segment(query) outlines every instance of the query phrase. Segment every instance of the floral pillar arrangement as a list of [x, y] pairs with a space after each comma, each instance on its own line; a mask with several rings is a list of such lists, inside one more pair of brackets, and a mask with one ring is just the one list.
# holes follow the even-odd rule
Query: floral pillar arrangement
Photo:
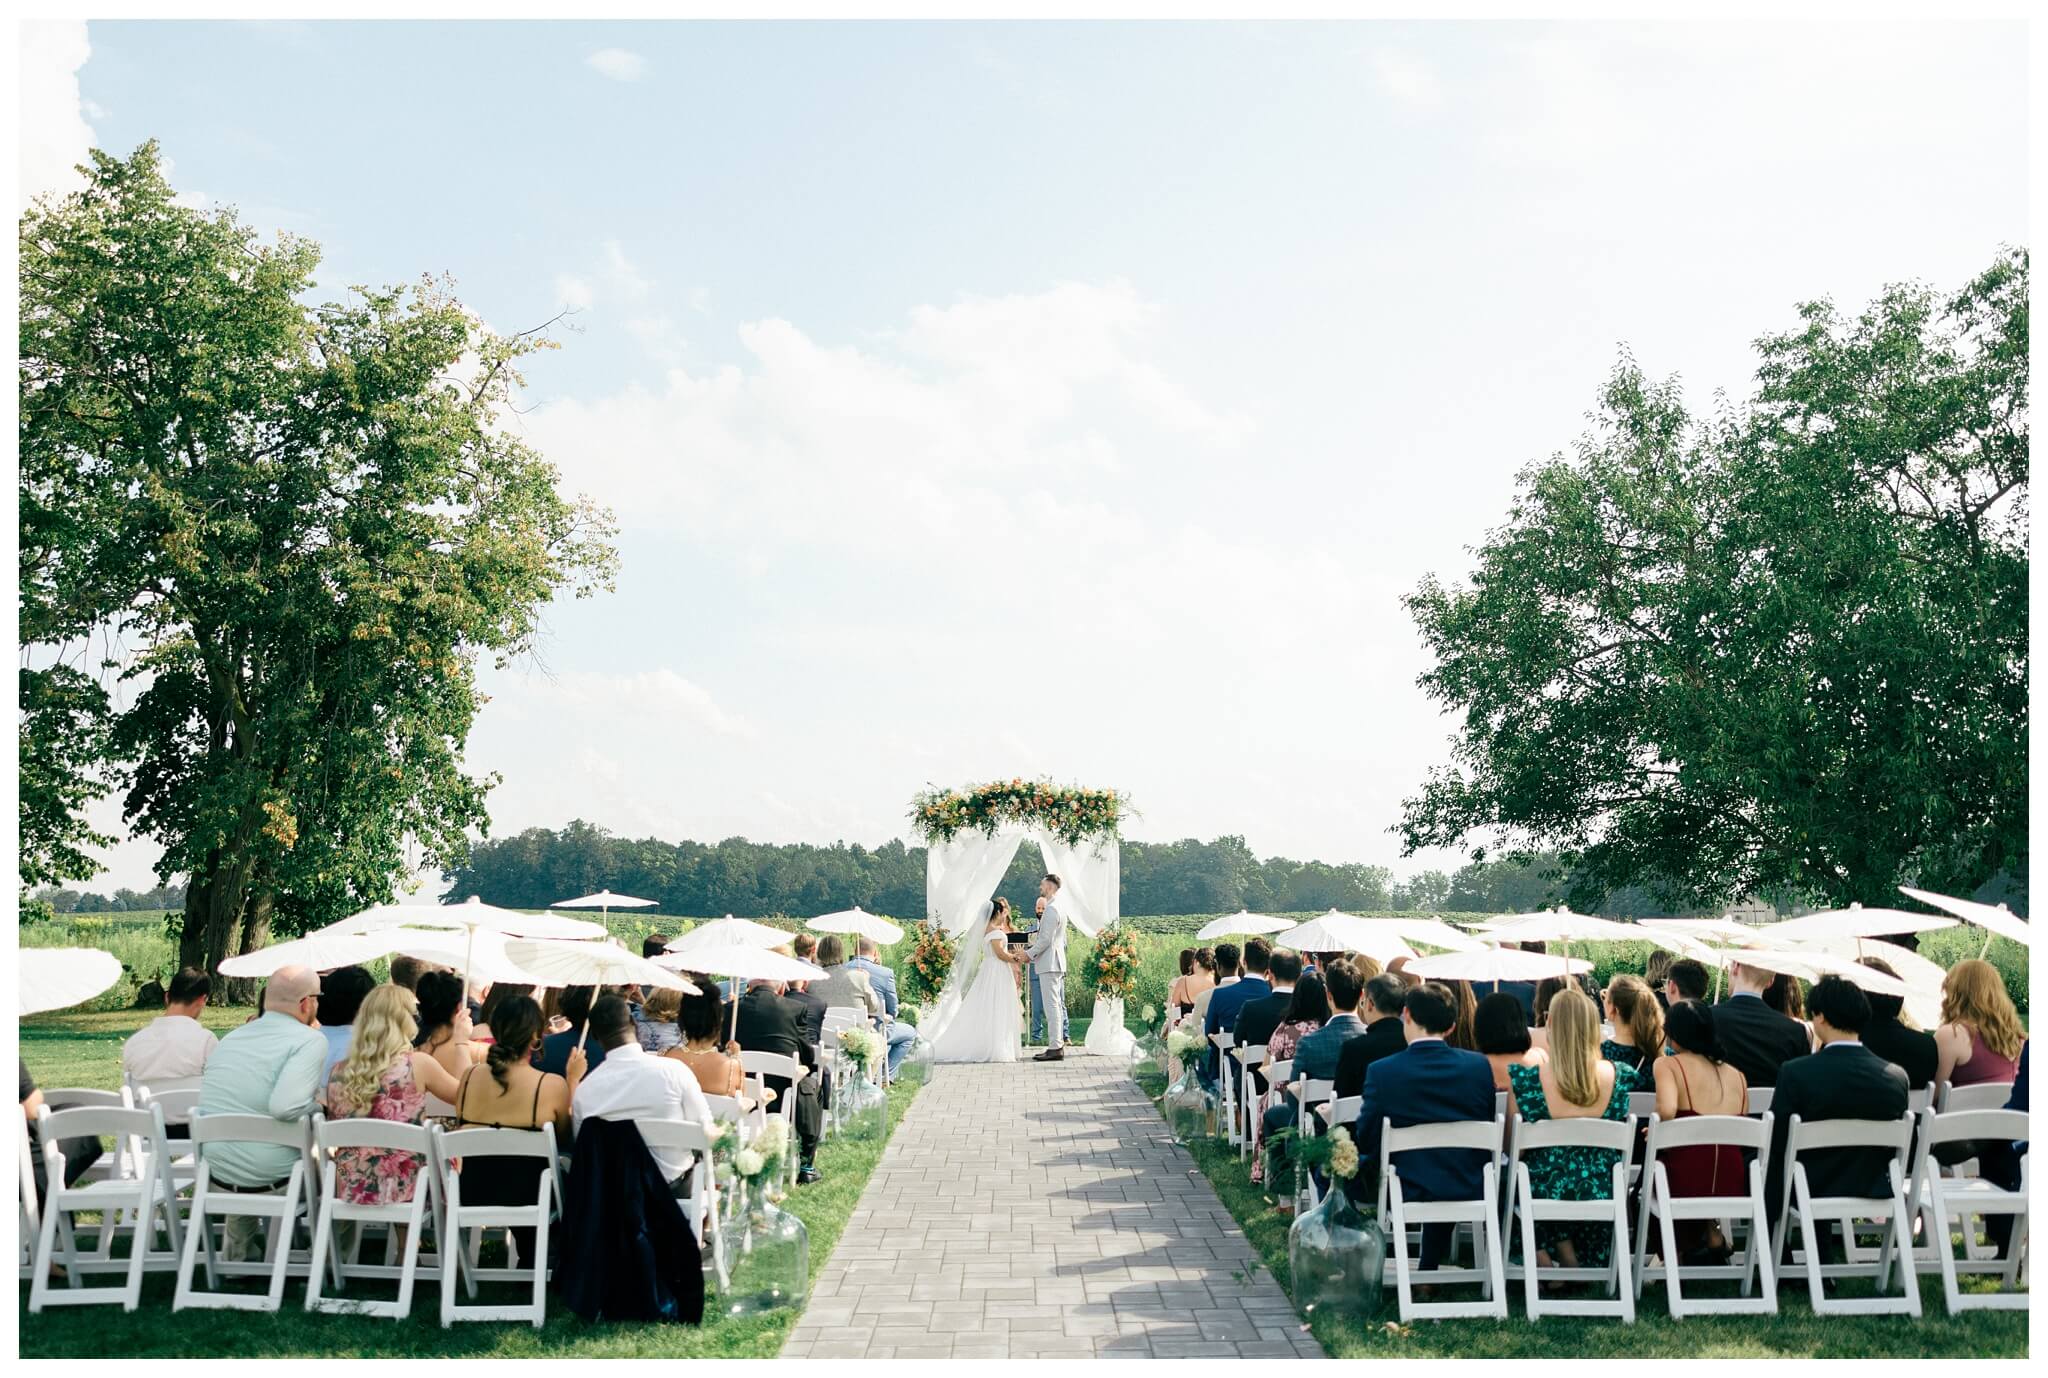
[[1082, 1048], [1089, 1054], [1131, 1060], [1135, 1050], [1135, 1041], [1125, 1025], [1125, 1000], [1134, 993], [1140, 957], [1134, 938], [1119, 925], [1106, 928], [1098, 935], [1083, 968], [1083, 980], [1096, 991], [1090, 1025]]

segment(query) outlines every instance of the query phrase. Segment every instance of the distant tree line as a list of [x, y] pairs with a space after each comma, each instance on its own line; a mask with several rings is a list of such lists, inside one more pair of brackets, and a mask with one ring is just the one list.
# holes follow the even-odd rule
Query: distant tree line
[[[660, 912], [682, 915], [812, 915], [855, 906], [905, 919], [924, 915], [925, 850], [894, 840], [872, 848], [857, 844], [766, 844], [735, 837], [716, 843], [622, 838], [580, 819], [558, 830], [539, 828], [474, 844], [467, 861], [446, 871], [455, 899], [475, 895], [494, 905], [536, 909], [603, 888], [656, 901]], [[1386, 867], [1255, 856], [1242, 836], [1223, 836], [1212, 841], [1124, 842], [1121, 852], [1121, 909], [1128, 914], [1211, 914], [1247, 909], [1263, 912], [1422, 910], [1495, 913], [1529, 909], [1559, 901], [1571, 879], [1552, 857], [1474, 862], [1449, 873], [1428, 869], [1398, 881]], [[1020, 904], [1034, 895], [1043, 864], [1035, 846], [1026, 843], [997, 890]], [[1616, 891], [1598, 912], [1624, 917], [1663, 914], [1644, 891]]]
[[129, 888], [117, 889], [111, 897], [88, 891], [82, 892], [66, 888], [48, 888], [37, 892], [31, 897], [34, 903], [47, 906], [49, 914], [85, 914], [131, 912], [157, 912], [183, 909], [187, 889], [181, 882], [140, 891]]

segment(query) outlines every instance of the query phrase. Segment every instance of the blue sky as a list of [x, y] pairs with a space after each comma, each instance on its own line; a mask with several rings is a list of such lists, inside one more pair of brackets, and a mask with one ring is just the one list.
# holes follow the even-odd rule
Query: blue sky
[[[470, 763], [502, 773], [493, 831], [586, 817], [632, 835], [883, 841], [923, 784], [1040, 773], [1129, 791], [1141, 839], [1242, 832], [1259, 851], [1410, 867], [1388, 828], [1444, 745], [1447, 725], [1413, 684], [1425, 661], [1398, 597], [1431, 570], [1454, 578], [1508, 503], [1519, 466], [1569, 446], [1623, 343], [1653, 372], [1681, 374], [1696, 405], [1746, 386], [1750, 341], [1817, 294], [1854, 306], [1903, 277], [1954, 285], [2025, 234], [2025, 46], [2018, 26], [1415, 24], [97, 24], [36, 30], [24, 47], [24, 183], [53, 188], [86, 139], [119, 151], [160, 138], [182, 191], [324, 244], [328, 286], [452, 273], [465, 301], [503, 330], [575, 309], [563, 347], [529, 369], [527, 435], [622, 521], [619, 592], [555, 609], [538, 664], [490, 672]], [[101, 884], [146, 884], [150, 849], [122, 845]]]

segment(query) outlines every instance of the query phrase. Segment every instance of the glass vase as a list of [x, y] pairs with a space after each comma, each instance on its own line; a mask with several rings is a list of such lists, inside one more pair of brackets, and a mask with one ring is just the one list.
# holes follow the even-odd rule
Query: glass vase
[[1176, 1140], [1186, 1143], [1213, 1136], [1216, 1131], [1218, 1104], [1215, 1095], [1202, 1085], [1197, 1075], [1195, 1065], [1191, 1061], [1179, 1077], [1167, 1090], [1162, 1100], [1162, 1111]]
[[727, 1315], [755, 1314], [803, 1305], [808, 1285], [808, 1231], [801, 1220], [769, 1199], [770, 1184], [763, 1182], [746, 1186], [746, 1202], [733, 1230], [735, 1237], [730, 1265], [731, 1281], [720, 1301]]
[[921, 1085], [929, 1081], [933, 1065], [933, 1045], [920, 1033], [907, 1050], [894, 1074], [894, 1079], [913, 1085]]
[[1387, 1243], [1382, 1229], [1358, 1210], [1340, 1181], [1334, 1180], [1319, 1205], [1297, 1217], [1290, 1229], [1288, 1251], [1294, 1298], [1305, 1314], [1339, 1311], [1361, 1318], [1370, 1318], [1381, 1309]]
[[839, 1132], [848, 1139], [867, 1141], [882, 1137], [887, 1119], [887, 1094], [863, 1073], [856, 1071], [849, 1079], [849, 1085], [834, 1094], [841, 1096]]

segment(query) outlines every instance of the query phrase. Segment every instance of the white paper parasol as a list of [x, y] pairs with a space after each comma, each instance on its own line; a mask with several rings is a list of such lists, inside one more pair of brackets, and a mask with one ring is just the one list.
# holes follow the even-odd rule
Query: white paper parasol
[[97, 948], [17, 948], [19, 1013], [24, 1015], [67, 1008], [100, 995], [122, 978], [122, 963], [112, 954]]
[[1763, 946], [1760, 928], [1730, 919], [1695, 918], [1691, 919], [1646, 919], [1637, 920], [1638, 926], [1661, 931], [1681, 933], [1709, 943], [1737, 946]]
[[1470, 934], [1461, 932], [1436, 917], [1416, 918], [1397, 917], [1385, 920], [1404, 940], [1454, 951], [1473, 951], [1485, 946], [1484, 942]]
[[1852, 903], [1849, 908], [1806, 915], [1763, 926], [1758, 931], [1760, 938], [1773, 946], [1835, 938], [1880, 938], [1890, 935], [1924, 932], [1957, 926], [1957, 920], [1943, 916], [1886, 908], [1869, 908]]
[[1669, 933], [1646, 929], [1640, 925], [1580, 914], [1561, 908], [1517, 916], [1512, 921], [1490, 925], [1483, 935], [1488, 942], [1586, 942], [1647, 941], [1660, 946], [1673, 947]]
[[[2004, 905], [1993, 906], [1974, 901], [1901, 886], [1901, 891], [1911, 897], [1949, 912], [1992, 935], [2005, 937], [2024, 946], [2031, 947], [2031, 930], [2029, 922], [2015, 915]], [[1988, 937], [1984, 947], [1988, 951]]]
[[[651, 960], [657, 965], [672, 971], [687, 971], [712, 976], [725, 976], [740, 980], [807, 981], [825, 978], [823, 968], [766, 948], [737, 943], [705, 945], [689, 951], [670, 951]], [[738, 1001], [737, 997], [732, 1001], [735, 1032]]]
[[1594, 964], [1588, 960], [1513, 948], [1486, 947], [1473, 951], [1447, 952], [1411, 961], [1403, 968], [1404, 974], [1427, 979], [1487, 982], [1532, 981], [1591, 971]]
[[1304, 952], [1357, 952], [1385, 964], [1397, 957], [1415, 957], [1415, 953], [1390, 921], [1362, 918], [1333, 909], [1314, 919], [1274, 935], [1273, 944]]
[[1242, 935], [1264, 935], [1276, 933], [1295, 927], [1295, 920], [1241, 910], [1234, 914], [1214, 919], [1200, 928], [1195, 936], [1198, 942]]
[[735, 945], [763, 948], [787, 946], [795, 937], [791, 932], [749, 920], [736, 918], [729, 914], [723, 918], [702, 923], [680, 938], [668, 944], [668, 953], [693, 951], [703, 947]]
[[806, 926], [817, 932], [834, 933], [850, 933], [868, 938], [884, 946], [892, 945], [902, 940], [903, 930], [897, 925], [856, 906], [851, 909], [819, 916], [806, 921]]
[[474, 936], [482, 931], [531, 938], [570, 940], [605, 937], [606, 931], [601, 924], [549, 914], [531, 914], [486, 904], [474, 895], [460, 904], [432, 906], [377, 905], [310, 935], [365, 932], [394, 927], [435, 929], [465, 933], [465, 956], [460, 966], [467, 986], [471, 984], [476, 970], [473, 960]]
[[596, 893], [554, 903], [550, 908], [598, 908], [608, 916], [609, 908], [641, 908], [655, 906], [659, 901], [615, 894], [607, 889]]
[[[605, 985], [644, 984], [698, 995], [700, 989], [673, 972], [631, 952], [613, 940], [590, 942], [516, 938], [506, 941], [506, 955], [544, 985], [593, 985], [593, 1004]], [[588, 1015], [578, 1046], [587, 1041]]]
[[1905, 997], [1913, 993], [1905, 982], [1860, 965], [1855, 960], [1816, 949], [1790, 949], [1766, 948], [1735, 951], [1725, 954], [1733, 961], [1746, 967], [1785, 974], [1811, 982], [1828, 975], [1838, 976], [1868, 991]]
[[266, 978], [285, 966], [301, 965], [320, 973], [359, 964], [393, 953], [406, 934], [446, 939], [453, 935], [389, 928], [368, 931], [338, 932], [328, 929], [272, 944], [264, 948], [224, 959], [217, 968], [222, 975], [246, 978]]
[[1940, 965], [1902, 946], [1874, 939], [1835, 938], [1799, 945], [1800, 950], [1812, 949], [1855, 961], [1866, 957], [1884, 960], [1912, 992], [1904, 997], [1906, 1011], [1922, 1029], [1932, 1029], [1939, 1024], [1943, 983], [1947, 973]]

